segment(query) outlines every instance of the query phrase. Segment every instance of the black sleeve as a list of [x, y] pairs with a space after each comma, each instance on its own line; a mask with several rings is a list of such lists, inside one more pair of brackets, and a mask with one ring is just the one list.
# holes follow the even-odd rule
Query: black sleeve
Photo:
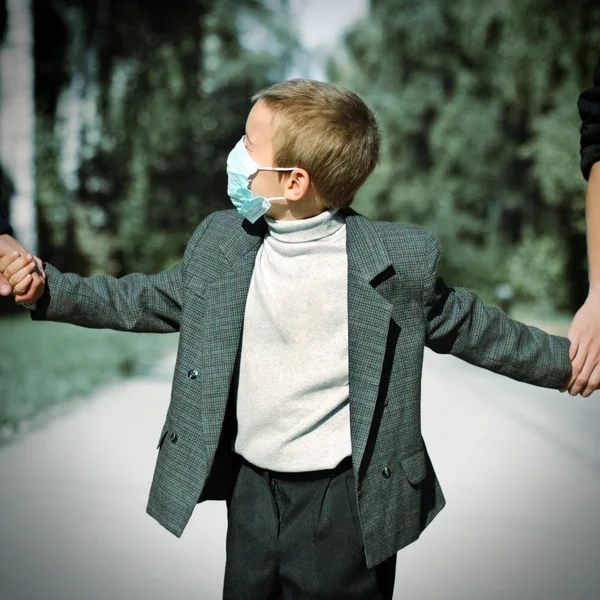
[[600, 160], [600, 58], [595, 67], [593, 82], [593, 87], [586, 89], [580, 94], [577, 104], [582, 123], [580, 130], [580, 168], [585, 179], [588, 180], [591, 168], [595, 162]]
[[8, 234], [13, 236], [13, 231], [9, 223], [6, 215], [3, 208], [1, 198], [1, 189], [0, 192], [0, 235], [4, 234]]

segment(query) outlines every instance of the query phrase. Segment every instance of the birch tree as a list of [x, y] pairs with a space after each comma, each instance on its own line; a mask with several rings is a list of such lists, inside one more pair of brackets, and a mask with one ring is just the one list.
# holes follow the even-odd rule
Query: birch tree
[[10, 206], [11, 224], [18, 240], [33, 253], [37, 253], [37, 239], [34, 162], [35, 134], [34, 82], [32, 12], [31, 0], [6, 0], [7, 26], [3, 44], [0, 50], [0, 162], [3, 166], [5, 174], [14, 187], [13, 199], [5, 198], [4, 203]]

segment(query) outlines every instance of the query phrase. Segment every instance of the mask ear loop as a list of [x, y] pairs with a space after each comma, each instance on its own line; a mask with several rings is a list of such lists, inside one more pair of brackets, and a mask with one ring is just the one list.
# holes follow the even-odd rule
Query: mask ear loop
[[[292, 168], [265, 168], [259, 167], [258, 170], [280, 171], [292, 171], [296, 169], [296, 167]], [[272, 200], [283, 200], [286, 198], [283, 196], [279, 197], [274, 197], [266, 198], [267, 201]]]
[[[296, 167], [292, 168], [283, 168], [263, 167], [258, 167], [256, 171], [253, 176], [259, 171], [263, 170], [272, 171], [280, 171], [278, 172], [285, 171], [292, 171], [296, 169]], [[283, 199], [285, 197], [276, 197], [279, 199]]]

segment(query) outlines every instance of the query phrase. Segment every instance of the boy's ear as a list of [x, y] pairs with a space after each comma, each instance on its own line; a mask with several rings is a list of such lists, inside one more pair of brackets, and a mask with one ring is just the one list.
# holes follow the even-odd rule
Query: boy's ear
[[289, 175], [286, 182], [283, 195], [287, 200], [296, 201], [300, 200], [307, 194], [311, 187], [311, 182], [310, 177], [306, 170], [299, 168], [295, 168]]

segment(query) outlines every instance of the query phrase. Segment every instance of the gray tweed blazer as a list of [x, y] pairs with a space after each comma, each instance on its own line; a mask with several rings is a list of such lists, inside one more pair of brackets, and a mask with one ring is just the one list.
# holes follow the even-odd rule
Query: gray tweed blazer
[[[484, 305], [477, 295], [463, 287], [448, 287], [438, 273], [442, 247], [432, 231], [417, 225], [372, 221], [350, 208], [341, 210], [346, 217], [348, 268], [349, 400], [355, 490], [367, 566], [372, 567], [417, 539], [446, 503], [422, 437], [420, 415], [422, 362], [425, 346], [439, 353], [449, 353], [472, 364], [522, 382], [557, 390], [571, 378], [570, 341], [511, 319], [498, 309]], [[119, 278], [105, 275], [86, 277], [62, 272], [46, 262], [47, 286], [31, 319], [63, 322], [90, 328], [107, 328], [131, 332], [180, 333], [170, 402], [159, 438], [157, 458], [146, 511], [172, 534], [180, 538], [197, 502], [229, 499], [239, 464], [232, 449], [236, 432], [235, 405], [244, 310], [255, 258], [268, 227], [263, 217], [253, 225], [232, 209], [213, 212], [195, 230], [179, 265], [158, 274], [132, 273]]]

